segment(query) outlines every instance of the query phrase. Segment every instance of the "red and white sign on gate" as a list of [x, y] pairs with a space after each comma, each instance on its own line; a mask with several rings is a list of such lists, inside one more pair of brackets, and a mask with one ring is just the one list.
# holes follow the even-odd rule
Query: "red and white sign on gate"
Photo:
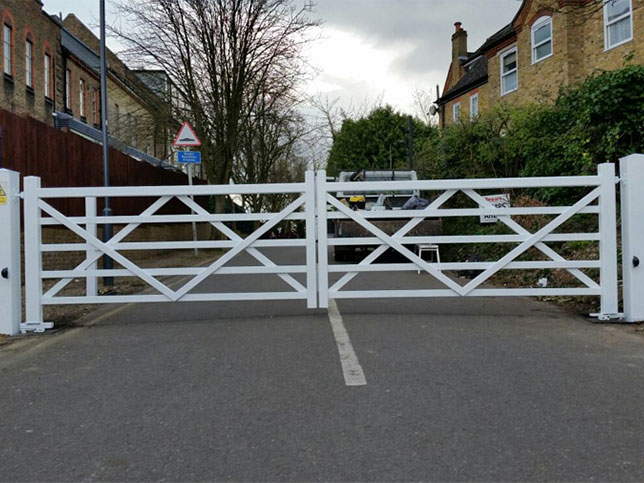
[[176, 147], [197, 147], [202, 145], [201, 141], [200, 141], [191, 125], [186, 121], [182, 126], [173, 144], [175, 148]]

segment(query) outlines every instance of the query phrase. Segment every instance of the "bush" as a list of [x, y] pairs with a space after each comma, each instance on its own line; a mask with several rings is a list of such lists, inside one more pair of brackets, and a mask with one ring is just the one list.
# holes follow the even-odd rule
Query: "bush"
[[[605, 162], [617, 162], [620, 157], [637, 152], [644, 152], [644, 65], [625, 67], [616, 71], [602, 72], [588, 78], [581, 84], [562, 90], [553, 105], [527, 105], [519, 107], [498, 106], [472, 122], [466, 121], [443, 130], [438, 137], [428, 139], [419, 156], [419, 170], [424, 177], [434, 179], [480, 177], [545, 176], [591, 175], [596, 173], [596, 165]], [[531, 192], [532, 197], [551, 203], [570, 201], [574, 194], [554, 189]]]

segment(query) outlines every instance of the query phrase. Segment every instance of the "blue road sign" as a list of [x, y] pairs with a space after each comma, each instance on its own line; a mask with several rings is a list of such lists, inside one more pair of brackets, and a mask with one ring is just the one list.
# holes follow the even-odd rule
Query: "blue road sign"
[[201, 152], [197, 151], [180, 151], [176, 154], [178, 154], [178, 162], [181, 164], [201, 164]]

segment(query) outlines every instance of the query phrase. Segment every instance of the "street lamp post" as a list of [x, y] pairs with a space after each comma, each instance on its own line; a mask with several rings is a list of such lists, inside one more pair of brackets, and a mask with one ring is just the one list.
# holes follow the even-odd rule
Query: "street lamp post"
[[[110, 187], [109, 172], [109, 153], [107, 103], [107, 68], [106, 43], [105, 0], [100, 0], [100, 51], [101, 73], [101, 114], [103, 157], [104, 187]], [[103, 224], [103, 241], [107, 242], [113, 237], [113, 226], [109, 223]], [[104, 218], [112, 215], [112, 211], [110, 207], [110, 198], [105, 195], [103, 214]], [[109, 256], [103, 255], [103, 268], [109, 270], [113, 268], [113, 261]], [[105, 287], [112, 287], [114, 282], [112, 277], [105, 276], [103, 280]]]

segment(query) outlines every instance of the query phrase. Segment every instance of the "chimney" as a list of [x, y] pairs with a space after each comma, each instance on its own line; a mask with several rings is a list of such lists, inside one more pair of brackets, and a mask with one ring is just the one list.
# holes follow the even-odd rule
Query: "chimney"
[[464, 73], [464, 69], [462, 68], [461, 59], [467, 57], [468, 53], [467, 48], [467, 32], [462, 29], [462, 22], [455, 22], [455, 32], [452, 36], [452, 72], [451, 74], [452, 82], [455, 83], [461, 78]]

